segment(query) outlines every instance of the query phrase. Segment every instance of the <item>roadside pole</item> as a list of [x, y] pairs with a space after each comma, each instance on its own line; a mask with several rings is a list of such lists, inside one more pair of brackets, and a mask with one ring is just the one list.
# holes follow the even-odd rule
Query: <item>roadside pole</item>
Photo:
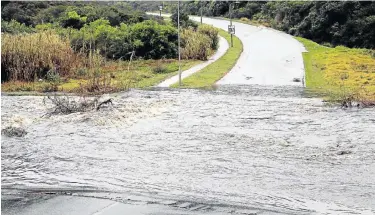
[[[230, 26], [234, 26], [232, 24], [232, 15], [233, 5], [234, 4], [230, 3]], [[230, 36], [231, 34], [231, 47], [233, 47], [233, 35], [231, 32]]]
[[201, 14], [200, 21], [202, 25], [203, 23], [203, 6], [202, 8], [203, 5], [201, 0], [200, 2], [200, 16]]
[[179, 87], [181, 87], [181, 60], [180, 45], [180, 0], [178, 0], [178, 21], [177, 19], [178, 23], [178, 47], [179, 63]]
[[[233, 47], [233, 34], [235, 34], [235, 26], [233, 26], [232, 19], [232, 15], [234, 7], [233, 3], [231, 2], [229, 6], [230, 21], [230, 25], [228, 27], [228, 33], [230, 33], [231, 39], [231, 47]], [[238, 1], [233, 2], [236, 4], [237, 4], [241, 3]]]
[[201, 11], [201, 16], [200, 19], [202, 25], [203, 23], [203, 19], [202, 15], [203, 17], [202, 12], [202, 7], [200, 13]]

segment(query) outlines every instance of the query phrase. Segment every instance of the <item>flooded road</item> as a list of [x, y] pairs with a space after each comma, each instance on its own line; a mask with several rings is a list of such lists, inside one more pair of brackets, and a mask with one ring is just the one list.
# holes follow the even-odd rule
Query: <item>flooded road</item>
[[13, 126], [25, 128], [27, 134], [23, 137], [8, 137], [2, 134], [2, 181], [3, 195], [18, 189], [34, 190], [53, 189], [88, 191], [82, 194], [107, 198], [129, 198], [137, 196], [145, 201], [163, 204], [167, 201], [194, 204], [198, 202], [229, 212], [234, 208], [250, 208], [287, 214], [372, 214], [375, 210], [375, 118], [374, 109], [354, 109], [345, 110], [324, 104], [320, 99], [310, 98], [298, 87], [245, 86], [241, 87], [225, 86], [213, 91], [187, 90], [134, 90], [113, 95], [114, 105], [100, 111], [43, 117], [50, 105], [43, 105], [43, 97], [24, 96], [20, 97], [2, 96], [2, 128]]

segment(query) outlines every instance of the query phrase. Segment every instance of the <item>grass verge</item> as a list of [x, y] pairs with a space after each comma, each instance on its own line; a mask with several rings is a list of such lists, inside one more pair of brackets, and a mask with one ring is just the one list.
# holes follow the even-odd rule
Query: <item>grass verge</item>
[[327, 99], [333, 101], [340, 101], [351, 100], [361, 102], [375, 101], [375, 53], [373, 50], [349, 48], [341, 46], [338, 46], [334, 48], [324, 46], [307, 39], [296, 37], [297, 40], [303, 43], [308, 52], [303, 53], [305, 68], [306, 84], [307, 88], [327, 95]]
[[[198, 72], [182, 80], [182, 87], [187, 88], [212, 88], [215, 82], [219, 80], [233, 68], [241, 54], [243, 50], [243, 46], [241, 41], [234, 35], [233, 40], [234, 47], [230, 47], [224, 55], [219, 59]], [[219, 30], [219, 35], [223, 37], [230, 43], [230, 34], [223, 30]], [[171, 87], [178, 87], [178, 83], [171, 85]]]

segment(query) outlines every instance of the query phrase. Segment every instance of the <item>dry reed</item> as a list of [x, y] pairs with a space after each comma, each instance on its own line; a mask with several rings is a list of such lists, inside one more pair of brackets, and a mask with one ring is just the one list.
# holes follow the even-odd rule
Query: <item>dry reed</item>
[[2, 34], [1, 46], [1, 50], [2, 81], [7, 81], [11, 80], [16, 81], [33, 81], [40, 78], [45, 78], [47, 72], [53, 69], [62, 77], [72, 74], [73, 70], [79, 66], [82, 62], [80, 56], [71, 49], [69, 41], [60, 38], [57, 34], [52, 31], [47, 31], [31, 34], [16, 35]]

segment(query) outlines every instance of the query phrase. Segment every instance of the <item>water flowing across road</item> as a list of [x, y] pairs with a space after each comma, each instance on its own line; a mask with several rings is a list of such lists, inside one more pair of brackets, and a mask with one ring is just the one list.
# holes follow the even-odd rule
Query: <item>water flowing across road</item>
[[[68, 195], [85, 196], [115, 200], [134, 206], [135, 202], [144, 204], [151, 214], [373, 214], [375, 209], [375, 117], [373, 109], [342, 109], [324, 104], [321, 99], [311, 98], [300, 85], [291, 79], [303, 77], [302, 50], [301, 45], [288, 35], [268, 29], [250, 26], [237, 23], [237, 36], [243, 41], [244, 51], [233, 70], [219, 82], [219, 88], [213, 91], [156, 89], [147, 91], [137, 90], [111, 95], [114, 102], [113, 106], [96, 111], [46, 117], [50, 104], [43, 105], [43, 97], [27, 96], [20, 97], [2, 96], [1, 108], [2, 127], [20, 127], [28, 133], [21, 137], [8, 137], [2, 134], [2, 197], [15, 201], [14, 194], [26, 192], [24, 199], [41, 191], [60, 191]], [[204, 18], [204, 22], [226, 29], [227, 21]], [[66, 196], [60, 196], [49, 202], [51, 209], [68, 201]], [[18, 212], [19, 205], [14, 212], [9, 212], [7, 208], [1, 210], [7, 214], [31, 214]], [[182, 209], [177, 213], [166, 213], [168, 208]], [[165, 213], [154, 213], [155, 207]]]
[[271, 87], [255, 85], [251, 86], [221, 87], [213, 91], [189, 90], [135, 90], [114, 95], [114, 106], [98, 111], [43, 117], [49, 106], [43, 105], [43, 97], [22, 97], [2, 96], [2, 128], [9, 126], [22, 126], [28, 133], [23, 137], [7, 137], [2, 134], [2, 181], [3, 195], [19, 189], [55, 189], [84, 191], [90, 190], [92, 196], [103, 197], [101, 192], [118, 194], [117, 198], [130, 198], [129, 196], [142, 196], [146, 202], [157, 202], [162, 205], [170, 201], [193, 206], [199, 203], [229, 213], [233, 210], [255, 208], [255, 210], [291, 214], [372, 214], [375, 209], [375, 159], [375, 117], [373, 109], [343, 109], [328, 106], [319, 99], [311, 98], [299, 87]]

